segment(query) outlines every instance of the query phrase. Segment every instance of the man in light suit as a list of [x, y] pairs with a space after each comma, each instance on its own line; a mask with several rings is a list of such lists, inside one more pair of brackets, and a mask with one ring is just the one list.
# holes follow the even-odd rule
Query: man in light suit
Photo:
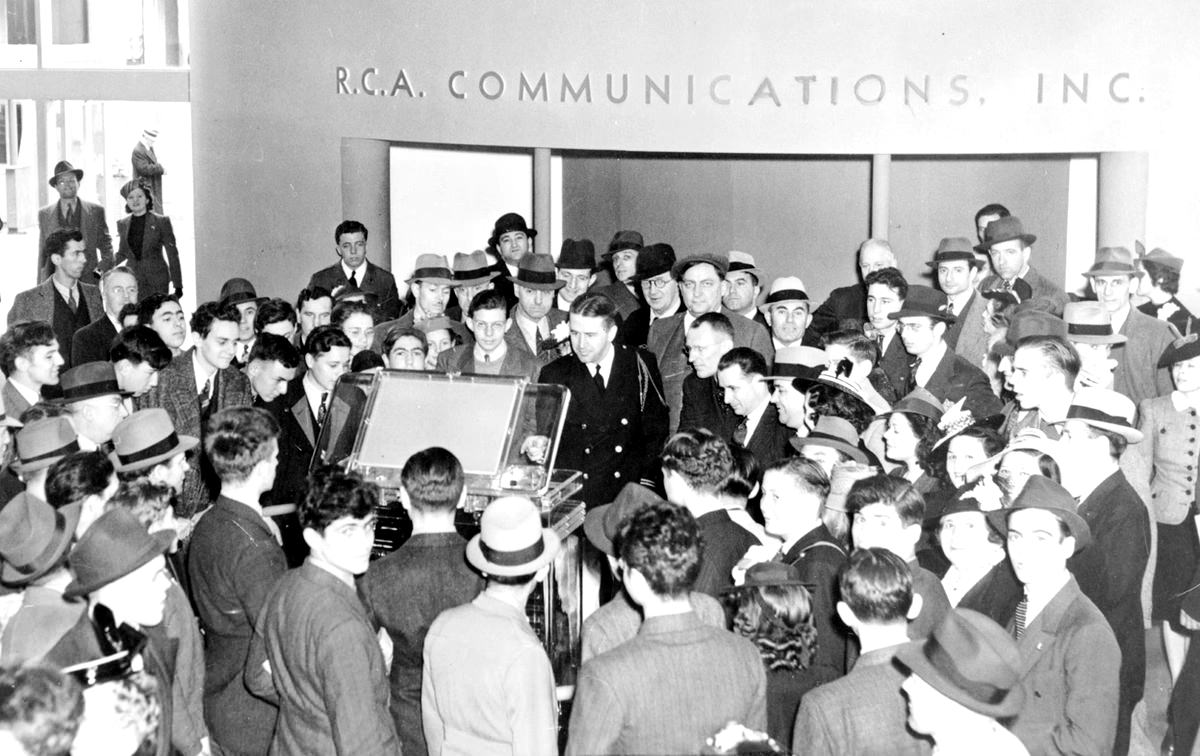
[[59, 193], [59, 200], [40, 209], [38, 214], [39, 230], [39, 254], [36, 280], [41, 281], [50, 276], [52, 262], [46, 249], [47, 241], [51, 234], [59, 230], [80, 231], [85, 261], [81, 275], [83, 281], [93, 285], [98, 279], [97, 269], [102, 272], [113, 265], [113, 249], [104, 209], [101, 205], [86, 201], [78, 197], [79, 182], [83, 179], [83, 172], [64, 160], [57, 163], [49, 183]]
[[[214, 301], [199, 305], [190, 322], [195, 346], [173, 358], [170, 364], [160, 372], [158, 385], [135, 401], [135, 409], [162, 407], [170, 415], [177, 432], [203, 439], [207, 420], [219, 410], [231, 407], [249, 406], [253, 401], [246, 376], [231, 365], [235, 353], [240, 316], [236, 308], [230, 305], [222, 307]], [[216, 499], [219, 477], [206, 456], [196, 455], [190, 458], [182, 495], [176, 506], [176, 515], [190, 517], [205, 510]]]
[[926, 264], [932, 268], [940, 288], [947, 298], [950, 312], [954, 315], [954, 321], [948, 325], [945, 340], [948, 346], [974, 366], [981, 368], [988, 349], [988, 335], [984, 329], [983, 314], [987, 308], [987, 301], [976, 291], [986, 263], [973, 252], [973, 248], [967, 238], [956, 237], [942, 239], [932, 261]]
[[118, 318], [123, 308], [128, 304], [139, 302], [137, 278], [126, 268], [114, 268], [105, 272], [100, 278], [100, 288], [104, 311], [103, 316], [95, 319], [88, 325], [76, 331], [72, 340], [71, 365], [80, 365], [88, 362], [108, 360], [110, 347], [121, 328]]
[[154, 149], [154, 144], [159, 132], [155, 129], [148, 128], [143, 131], [140, 139], [133, 149], [131, 155], [132, 174], [134, 180], [143, 179], [149, 184], [158, 208], [165, 214], [162, 187], [162, 177], [166, 169], [158, 162]]
[[84, 237], [79, 230], [57, 230], [44, 239], [44, 251], [52, 267], [52, 274], [37, 286], [18, 293], [8, 314], [8, 326], [23, 322], [44, 321], [52, 325], [68, 368], [72, 365], [70, 352], [75, 332], [103, 316], [103, 307], [98, 287], [82, 281], [87, 266]]
[[[672, 274], [679, 283], [685, 311], [656, 321], [651, 326], [646, 347], [655, 357], [662, 373], [666, 401], [670, 414], [670, 426], [672, 430], [678, 427], [682, 406], [682, 384], [689, 371], [685, 347], [687, 329], [696, 318], [708, 312], [722, 312], [721, 300], [727, 287], [725, 280], [729, 262], [723, 257], [715, 255], [692, 255], [676, 262], [672, 268]], [[724, 311], [734, 330], [734, 345], [750, 347], [764, 356], [770, 364], [775, 351], [768, 330], [762, 325], [730, 311]]]
[[513, 321], [506, 308], [507, 301], [502, 293], [490, 289], [477, 294], [469, 304], [464, 324], [474, 335], [474, 343], [457, 346], [438, 354], [437, 367], [438, 372], [515, 376], [534, 380], [541, 367], [528, 352], [517, 349], [509, 349], [506, 335], [512, 331]]
[[335, 294], [343, 287], [357, 288], [376, 297], [380, 320], [391, 320], [399, 317], [403, 309], [394, 278], [392, 274], [367, 260], [367, 247], [368, 231], [363, 224], [355, 220], [345, 220], [335, 228], [335, 252], [340, 259], [339, 263], [318, 271], [311, 276], [307, 288], [320, 287]]
[[1055, 314], [1060, 314], [1068, 299], [1062, 288], [1038, 272], [1030, 263], [1033, 244], [1036, 240], [1036, 235], [1025, 232], [1020, 219], [1014, 216], [1000, 218], [988, 224], [981, 244], [975, 246], [975, 250], [989, 256], [994, 273], [983, 280], [979, 291], [1007, 290], [1012, 291], [1018, 279], [1029, 285], [1033, 298], [1048, 299], [1054, 303]]

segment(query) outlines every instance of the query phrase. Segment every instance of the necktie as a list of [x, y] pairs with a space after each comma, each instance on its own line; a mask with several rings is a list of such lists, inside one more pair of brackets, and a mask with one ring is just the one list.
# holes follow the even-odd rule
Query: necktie
[[320, 405], [319, 406], [317, 420], [318, 424], [323, 424], [327, 413], [328, 392], [322, 392]]
[[349, 286], [356, 288], [358, 287], [357, 275], [357, 271], [352, 271], [349, 280]]
[[914, 390], [920, 385], [917, 379], [917, 372], [921, 364], [921, 357], [916, 357], [910, 366], [909, 391]]
[[70, 308], [73, 313], [77, 312], [78, 308], [78, 302], [76, 294], [76, 290], [73, 288], [69, 291], [68, 300], [68, 304]]
[[1024, 633], [1026, 626], [1026, 617], [1028, 604], [1027, 597], [1023, 597], [1018, 604], [1016, 610], [1014, 618], [1014, 633], [1015, 639], [1020, 640]]
[[1013, 281], [1005, 280], [1003, 284], [1003, 289], [1006, 291], [1011, 291], [1013, 287]]
[[593, 376], [593, 380], [598, 390], [602, 393], [605, 391], [605, 384], [599, 363], [593, 367], [595, 367], [595, 372]]
[[736, 443], [744, 445], [748, 435], [748, 426], [746, 418], [742, 418], [734, 432], [733, 439]]
[[209, 377], [206, 381], [200, 398], [201, 402], [202, 408], [207, 409], [212, 399], [212, 377]]
[[64, 220], [65, 224], [68, 228], [76, 228], [77, 224], [75, 218], [76, 215], [74, 206], [68, 206], [66, 211]]

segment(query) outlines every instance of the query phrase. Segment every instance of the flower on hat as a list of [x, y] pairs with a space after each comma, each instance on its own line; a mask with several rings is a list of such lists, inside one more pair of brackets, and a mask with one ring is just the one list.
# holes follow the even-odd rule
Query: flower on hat
[[942, 401], [943, 414], [937, 426], [944, 436], [950, 436], [958, 433], [974, 423], [975, 419], [970, 411], [963, 408], [967, 397], [963, 397], [956, 402]]

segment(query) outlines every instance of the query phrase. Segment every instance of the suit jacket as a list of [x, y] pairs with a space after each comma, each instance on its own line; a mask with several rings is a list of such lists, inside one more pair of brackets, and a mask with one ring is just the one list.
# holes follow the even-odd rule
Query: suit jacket
[[795, 722], [792, 744], [804, 744], [802, 751], [812, 756], [843, 756], [850, 753], [859, 756], [885, 756], [898, 755], [927, 756], [932, 750], [930, 741], [913, 733], [907, 726], [907, 703], [900, 687], [906, 678], [893, 661], [899, 645], [867, 652], [859, 657], [853, 669], [844, 677], [811, 690], [802, 699]]
[[[86, 262], [81, 281], [94, 284], [98, 279], [95, 270], [105, 271], [113, 265], [113, 248], [104, 208], [100, 205], [78, 198], [79, 228], [84, 238]], [[66, 227], [60, 209], [60, 202], [56, 200], [38, 211], [39, 232], [39, 255], [36, 281], [42, 282], [53, 273], [53, 266], [45, 253], [45, 243], [49, 235], [55, 231]]]
[[682, 402], [678, 430], [706, 428], [727, 441], [731, 439], [741, 420], [723, 400], [723, 391], [719, 386], [714, 375], [701, 380], [694, 372], [690, 372], [684, 379], [682, 386]]
[[300, 503], [306, 492], [306, 482], [319, 431], [315, 426], [313, 414], [303, 387], [303, 376], [298, 376], [291, 381], [285, 394], [267, 405], [267, 409], [275, 418], [280, 426], [279, 449], [279, 465], [271, 495], [271, 500], [273, 504]]
[[723, 592], [733, 586], [732, 569], [743, 558], [750, 547], [758, 545], [760, 540], [745, 528], [733, 521], [726, 510], [720, 509], [705, 513], [696, 518], [702, 541], [700, 570], [693, 586], [694, 590], [720, 599]]
[[575, 705], [572, 710], [566, 754], [671, 754], [700, 753], [706, 740], [732, 720], [759, 731], [766, 728], [766, 676], [757, 649], [749, 640], [704, 624], [693, 611], [682, 614], [647, 618], [634, 639], [585, 663], [579, 672]]
[[[394, 277], [391, 273], [367, 260], [363, 268], [364, 272], [358, 282], [358, 287], [365, 292], [373, 293], [377, 298], [377, 309], [380, 314], [379, 320], [391, 320], [399, 317], [402, 311], [402, 306]], [[340, 262], [318, 271], [311, 276], [308, 287], [320, 286], [330, 291], [349, 284]]]
[[[685, 346], [684, 311], [668, 318], [658, 320], [651, 326], [646, 347], [655, 356], [662, 374], [666, 402], [670, 412], [670, 428], [673, 432], [679, 425], [682, 402], [682, 385], [685, 377], [692, 371], [684, 352]], [[769, 367], [774, 357], [774, 349], [769, 332], [762, 325], [738, 315], [726, 313], [733, 326], [735, 346], [744, 346], [754, 349], [765, 357]]]
[[[195, 370], [192, 355], [194, 347], [174, 357], [169, 365], [159, 372], [159, 381], [156, 387], [134, 400], [137, 410], [160, 406], [168, 412], [178, 434], [203, 438]], [[219, 483], [200, 450], [189, 456], [183, 494], [176, 506], [176, 514], [185, 517], [204, 510], [215, 500]], [[211, 408], [213, 413], [227, 407], [250, 406], [253, 399], [248, 379], [233, 366], [217, 371], [215, 406]]]
[[975, 290], [955, 322], [946, 331], [945, 340], [952, 350], [977, 368], [981, 368], [983, 360], [988, 351], [988, 335], [984, 327], [983, 317], [988, 301]]
[[[590, 659], [611, 650], [636, 637], [643, 622], [642, 609], [630, 599], [624, 590], [618, 590], [616, 596], [595, 611], [584, 621], [581, 634], [581, 662], [586, 662]], [[726, 616], [721, 602], [707, 594], [691, 590], [688, 597], [693, 610], [704, 625], [726, 629]]]
[[606, 389], [601, 393], [585, 365], [572, 355], [559, 358], [541, 369], [538, 382], [567, 386], [571, 395], [557, 457], [557, 467], [584, 471], [585, 479], [580, 498], [590, 507], [612, 502], [625, 483], [653, 476], [659, 467], [658, 455], [667, 437], [667, 411], [662, 399], [661, 380], [653, 357], [629, 347], [613, 345], [614, 358]]
[[971, 609], [987, 616], [1003, 627], [1011, 622], [1018, 604], [1024, 595], [1023, 588], [1013, 571], [1010, 561], [1005, 557], [964, 594], [956, 607]]
[[276, 708], [250, 694], [244, 685], [243, 674], [252, 635], [269, 593], [287, 569], [284, 554], [262, 518], [247, 505], [222, 497], [200, 519], [191, 537], [187, 565], [197, 616], [206, 635], [204, 699], [205, 719], [212, 739], [230, 753], [259, 756], [268, 752], [276, 722]]
[[813, 660], [813, 665], [824, 664], [837, 670], [840, 675], [846, 670], [846, 656], [849, 637], [847, 629], [836, 616], [839, 571], [847, 559], [847, 550], [830, 532], [824, 524], [820, 524], [802, 537], [782, 555], [782, 561], [797, 568], [812, 597], [812, 616], [818, 639], [817, 651]]
[[140, 140], [132, 150], [131, 157], [132, 174], [134, 179], [142, 178], [150, 183], [156, 208], [163, 208], [162, 179], [165, 170], [159, 162], [152, 147], [147, 148]]
[[[534, 381], [541, 366], [529, 352], [506, 347], [505, 356], [500, 366], [500, 375], [527, 378]], [[456, 346], [439, 354], [436, 368], [438, 372], [455, 373], [475, 373], [474, 344]]]
[[[1069, 298], [1060, 286], [1051, 281], [1030, 265], [1025, 275], [1020, 278], [1030, 285], [1034, 299], [1047, 299], [1053, 302], [1055, 306], [1055, 314], [1061, 315]], [[999, 276], [993, 273], [988, 276], [980, 283], [979, 291], [989, 291], [1003, 288], [1004, 282]]]
[[[308, 562], [284, 575], [276, 584], [260, 613], [245, 669], [246, 686], [255, 694], [279, 704], [279, 714], [270, 754], [323, 756], [328, 753], [391, 756], [400, 752], [400, 742], [388, 708], [385, 665], [378, 641], [354, 589], [331, 573]], [[269, 660], [270, 672], [261, 664]]]
[[782, 424], [779, 420], [777, 407], [769, 401], [751, 437], [747, 438], [743, 446], [752, 453], [761, 466], [766, 466], [788, 455], [790, 449], [789, 440], [795, 432]]
[[911, 367], [912, 358], [905, 349], [899, 333], [897, 331], [891, 338], [878, 363], [878, 367], [886, 377], [891, 386], [895, 388], [901, 398], [905, 395], [911, 376]]
[[606, 286], [593, 288], [591, 292], [607, 295], [617, 306], [618, 312], [623, 322], [645, 304], [641, 296], [630, 291], [624, 283], [614, 282]]
[[[539, 344], [539, 349], [536, 354], [530, 347], [519, 327], [517, 321], [516, 306], [510, 310], [510, 316], [513, 320], [513, 325], [507, 332], [505, 336], [506, 345], [510, 353], [520, 353], [526, 358], [534, 361], [539, 370], [560, 357], [571, 357], [569, 340], [556, 347], [541, 349]], [[548, 327], [552, 330], [559, 325], [568, 322], [568, 314], [552, 308], [547, 313]]]
[[1008, 726], [1033, 754], [1059, 753], [1102, 754], [1111, 753], [1116, 729], [1120, 652], [1111, 629], [1101, 613], [1082, 592], [1072, 577], [1042, 611], [1029, 623], [1017, 644], [1021, 659], [1021, 684], [1025, 691], [1024, 706]]
[[[631, 346], [645, 346], [649, 335], [651, 310], [649, 305], [644, 305], [636, 310], [623, 320], [618, 333], [617, 342]], [[681, 313], [686, 310], [680, 298], [674, 311], [665, 317]]]
[[[114, 262], [116, 266], [124, 265], [137, 277], [139, 298], [143, 298], [155, 293], [169, 294], [169, 287], [181, 291], [183, 287], [179, 254], [170, 217], [148, 211], [145, 222], [141, 250], [136, 253], [129, 248], [128, 234], [132, 216], [127, 216], [118, 220], [119, 248]], [[165, 250], [166, 259], [162, 258]]]
[[95, 361], [109, 361], [109, 350], [118, 333], [106, 313], [88, 325], [76, 331], [73, 337], [71, 347], [71, 364], [76, 366]]
[[[993, 392], [989, 380], [980, 368], [972, 364], [965, 358], [947, 348], [924, 387], [940, 401], [956, 402], [965, 398], [964, 409], [971, 412], [975, 418], [982, 418], [1001, 413], [1003, 405]], [[910, 390], [914, 384], [910, 379]]]
[[19, 419], [22, 414], [31, 406], [30, 402], [12, 385], [11, 380], [5, 382], [1, 391], [6, 416]]
[[1172, 325], [1131, 308], [1129, 314], [1118, 333], [1127, 336], [1127, 343], [1113, 348], [1113, 358], [1118, 361], [1114, 374], [1114, 390], [1124, 394], [1138, 404], [1144, 400], [1168, 394], [1174, 389], [1168, 368], [1158, 368], [1157, 363], [1164, 351], [1178, 335]]
[[825, 302], [821, 304], [813, 314], [808, 330], [823, 335], [841, 329], [843, 321], [854, 320], [861, 324], [867, 320], [865, 287], [860, 283], [851, 286], [841, 287], [833, 290]]
[[[54, 298], [60, 296], [54, 286], [52, 281], [47, 279], [37, 286], [18, 293], [15, 297], [7, 318], [8, 327], [25, 322], [42, 321], [53, 324]], [[103, 308], [100, 291], [96, 286], [81, 281], [77, 284], [87, 308], [90, 322], [103, 316]], [[65, 338], [59, 337], [60, 348], [69, 354], [74, 333]]]
[[914, 593], [922, 597], [922, 606], [918, 617], [909, 621], [908, 634], [913, 641], [927, 638], [935, 628], [939, 626], [946, 615], [951, 609], [946, 593], [938, 577], [923, 567], [914, 559], [908, 563], [912, 574], [913, 588]]

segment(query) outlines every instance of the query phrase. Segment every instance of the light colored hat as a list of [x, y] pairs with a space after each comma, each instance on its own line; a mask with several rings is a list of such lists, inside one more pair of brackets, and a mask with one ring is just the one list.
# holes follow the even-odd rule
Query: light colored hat
[[1140, 277], [1144, 275], [1144, 271], [1134, 263], [1134, 256], [1127, 247], [1102, 247], [1097, 251], [1094, 263], [1083, 275], [1087, 277], [1113, 275], [1125, 275]]
[[727, 273], [742, 272], [750, 273], [755, 279], [756, 283], [760, 283], [762, 279], [762, 271], [757, 265], [752, 255], [741, 251], [728, 251], [728, 260], [729, 264]]
[[1064, 309], [1063, 318], [1067, 325], [1067, 337], [1069, 341], [1087, 344], [1123, 344], [1128, 339], [1123, 335], [1114, 333], [1110, 314], [1099, 302], [1093, 301], [1068, 302]]
[[859, 435], [849, 421], [832, 415], [820, 415], [813, 430], [806, 437], [794, 437], [789, 440], [792, 447], [798, 451], [807, 446], [822, 446], [832, 448], [846, 455], [855, 461], [864, 464], [869, 464], [868, 458], [859, 445]]
[[168, 412], [160, 408], [151, 408], [136, 412], [119, 422], [113, 432], [114, 450], [108, 455], [117, 472], [126, 472], [150, 468], [179, 454], [195, 448], [199, 443], [198, 437], [177, 434]]
[[799, 377], [814, 378], [826, 369], [827, 363], [827, 358], [824, 350], [814, 347], [804, 346], [786, 347], [777, 351], [772, 364], [772, 374], [765, 377], [765, 380], [783, 380], [790, 381]]
[[60, 459], [71, 453], [80, 451], [77, 432], [67, 417], [44, 417], [25, 426], [15, 435], [16, 458], [11, 464], [14, 470], [20, 474], [31, 473], [48, 467]]
[[498, 498], [486, 507], [480, 519], [480, 532], [469, 541], [466, 550], [467, 561], [486, 575], [511, 577], [533, 573], [553, 560], [561, 546], [560, 539], [552, 529], [542, 527], [540, 514], [536, 506], [527, 498], [515, 496]]
[[807, 302], [809, 298], [804, 284], [800, 278], [792, 276], [786, 276], [775, 279], [772, 283], [768, 295], [759, 309], [765, 313], [773, 304], [790, 301], [803, 301]]
[[450, 268], [448, 261], [444, 255], [426, 253], [418, 256], [412, 275], [404, 282], [410, 284], [416, 281], [454, 286], [458, 285]]
[[1113, 390], [1094, 387], [1084, 387], [1076, 391], [1066, 416], [1067, 420], [1079, 420], [1095, 428], [1115, 433], [1122, 436], [1128, 443], [1137, 443], [1143, 441], [1143, 433], [1133, 426], [1136, 407], [1130, 398]]
[[499, 272], [493, 269], [484, 251], [476, 250], [469, 253], [455, 253], [452, 270], [455, 283], [459, 286], [474, 286], [486, 283], [499, 275]]

